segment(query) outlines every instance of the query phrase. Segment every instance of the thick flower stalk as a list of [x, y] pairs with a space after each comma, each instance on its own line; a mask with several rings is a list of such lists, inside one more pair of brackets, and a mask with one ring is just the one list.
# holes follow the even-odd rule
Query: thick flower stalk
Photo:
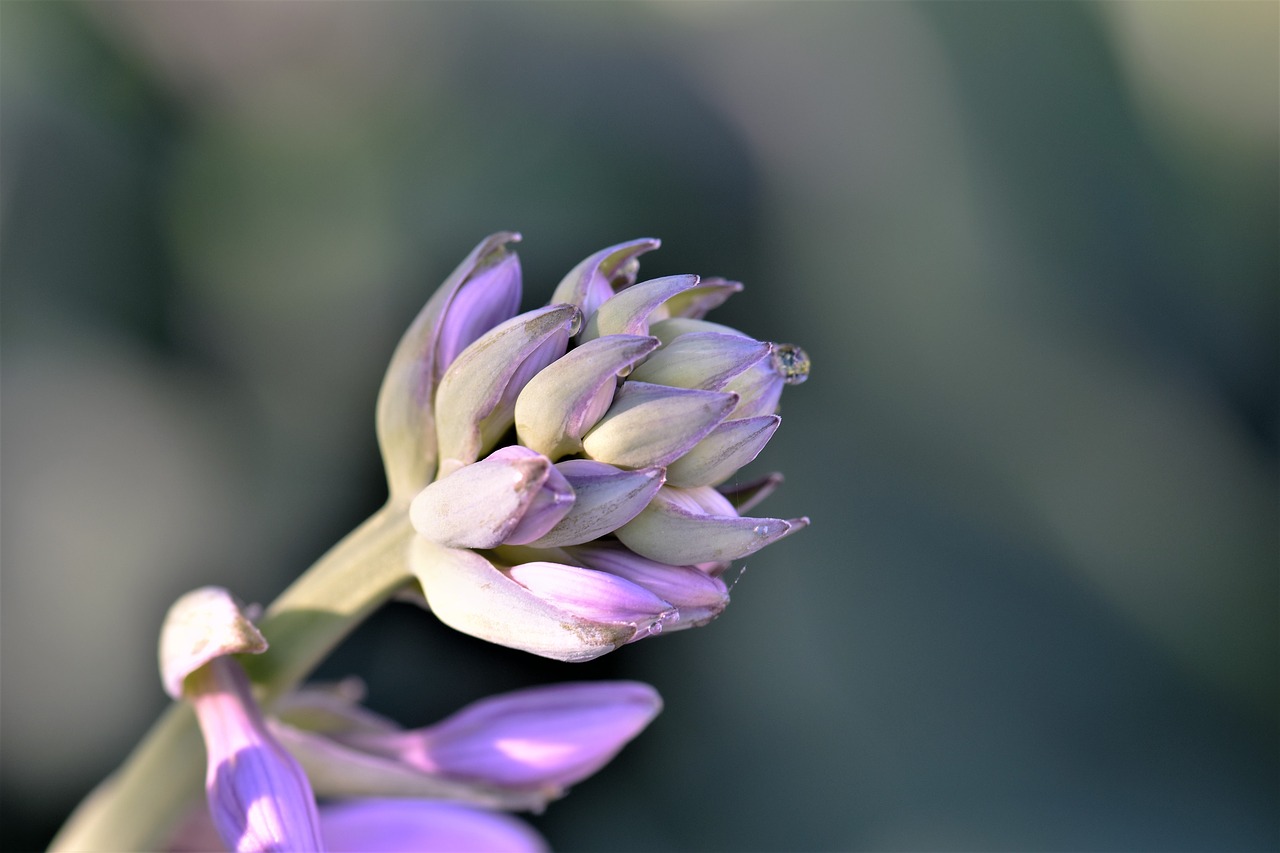
[[[505, 245], [519, 236], [499, 233], [481, 244], [428, 304], [396, 353], [379, 401], [379, 430], [392, 493], [408, 501], [416, 536], [408, 555], [426, 605], [449, 626], [484, 639], [561, 660], [586, 660], [657, 633], [706, 624], [724, 610], [729, 594], [720, 576], [730, 564], [808, 525], [808, 518], [742, 517], [731, 479], [762, 450], [781, 422], [776, 412], [783, 387], [807, 378], [809, 358], [796, 346], [760, 341], [702, 318], [742, 286], [735, 282], [678, 275], [637, 282], [638, 255], [657, 247], [657, 240], [638, 240], [605, 249], [583, 260], [557, 287], [548, 306], [516, 315], [520, 267]], [[778, 483], [775, 477], [753, 495], [756, 500]]]

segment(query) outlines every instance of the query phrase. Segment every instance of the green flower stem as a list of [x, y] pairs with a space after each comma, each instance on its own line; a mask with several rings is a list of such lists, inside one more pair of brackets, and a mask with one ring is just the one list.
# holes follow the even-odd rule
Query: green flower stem
[[242, 657], [242, 663], [259, 692], [258, 698], [265, 705], [302, 682], [342, 639], [412, 579], [408, 566], [407, 550], [414, 532], [409, 522], [407, 505], [388, 504], [335, 546], [278, 597], [257, 624], [270, 646], [265, 654]]
[[[269, 607], [258, 625], [271, 646], [264, 654], [242, 658], [264, 705], [298, 685], [346, 635], [411, 580], [405, 552], [413, 534], [404, 505], [388, 504], [326, 553]], [[99, 785], [79, 806], [54, 839], [51, 851], [137, 851], [162, 849], [167, 836], [203, 790], [205, 754], [194, 714], [186, 703], [176, 703], [163, 714], [114, 775]]]

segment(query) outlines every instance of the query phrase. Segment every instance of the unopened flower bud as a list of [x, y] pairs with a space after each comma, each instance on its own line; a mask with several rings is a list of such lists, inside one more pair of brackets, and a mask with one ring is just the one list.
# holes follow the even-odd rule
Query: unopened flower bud
[[630, 380], [694, 389], [721, 390], [735, 377], [766, 357], [770, 351], [769, 344], [743, 336], [713, 332], [682, 334], [655, 352], [629, 376]]
[[435, 425], [434, 394], [442, 374], [460, 351], [483, 332], [514, 315], [520, 302], [520, 270], [517, 257], [506, 250], [505, 244], [519, 241], [520, 235], [503, 231], [486, 238], [465, 258], [422, 309], [397, 345], [378, 395], [376, 421], [378, 439], [393, 501], [406, 501], [433, 479], [438, 462]]
[[566, 303], [576, 305], [586, 317], [590, 317], [602, 303], [614, 295], [614, 279], [621, 273], [634, 282], [636, 266], [633, 262], [642, 253], [658, 248], [660, 240], [645, 238], [622, 243], [602, 250], [586, 258], [571, 270], [559, 284], [551, 296], [551, 304]]
[[738, 402], [736, 394], [677, 388], [640, 382], [626, 382], [618, 391], [610, 408], [595, 427], [583, 437], [584, 453], [593, 459], [624, 467], [665, 466], [684, 454], [728, 416]]
[[442, 476], [478, 459], [483, 450], [497, 440], [512, 424], [515, 401], [520, 391], [533, 375], [563, 354], [569, 338], [581, 320], [578, 310], [570, 305], [556, 305], [522, 314], [494, 328], [463, 350], [441, 379], [436, 395], [437, 433], [441, 460], [439, 472]]
[[699, 280], [696, 275], [674, 275], [632, 285], [606, 301], [590, 316], [581, 336], [584, 341], [611, 334], [647, 335], [650, 317], [659, 306], [679, 294], [696, 287]]
[[738, 516], [727, 500], [712, 488], [680, 489], [664, 486], [646, 508], [636, 518], [616, 531], [619, 540], [636, 553], [661, 562], [683, 564], [740, 559], [793, 532], [807, 526], [808, 519], [743, 518]]
[[286, 697], [277, 707], [280, 717], [271, 727], [296, 752], [321, 791], [328, 796], [422, 796], [460, 800], [498, 808], [539, 810], [573, 785], [598, 771], [653, 720], [662, 708], [661, 699], [652, 687], [632, 681], [553, 684], [483, 698], [431, 726], [407, 730], [357, 704], [361, 696], [313, 686]]
[[543, 600], [585, 619], [608, 624], [624, 624], [649, 628], [675, 613], [674, 605], [646, 589], [616, 575], [575, 566], [549, 562], [530, 562], [511, 566], [507, 571], [508, 575]]
[[585, 543], [607, 535], [639, 514], [664, 483], [664, 472], [662, 468], [621, 469], [608, 464], [585, 459], [572, 459], [557, 464], [555, 468], [568, 482], [574, 495], [574, 502], [562, 519], [540, 536], [523, 543], [538, 548], [554, 548]]
[[582, 344], [542, 370], [527, 383], [516, 400], [514, 418], [519, 442], [553, 459], [582, 450], [581, 439], [598, 421], [612, 403], [618, 377], [658, 347], [656, 338], [630, 335], [608, 335]]
[[271, 734], [253, 696], [249, 680], [233, 653], [265, 651], [266, 643], [224, 589], [205, 588], [186, 595], [172, 606], [162, 630], [161, 655], [165, 688], [176, 698], [185, 698], [193, 707], [203, 736], [207, 760], [206, 791], [211, 818], [224, 843], [234, 851], [319, 851], [322, 847], [315, 798], [306, 775], [296, 761]]
[[[781, 422], [775, 413], [782, 387], [807, 377], [808, 359], [800, 348], [763, 342], [702, 317], [742, 287], [738, 282], [681, 275], [640, 281], [638, 256], [658, 246], [657, 240], [636, 240], [599, 251], [576, 265], [555, 290], [551, 306], [514, 317], [485, 332], [458, 355], [434, 392], [440, 480], [413, 501], [413, 521], [420, 534], [410, 551], [427, 604], [444, 622], [472, 635], [553, 658], [583, 661], [668, 627], [701, 624], [720, 612], [728, 598], [719, 577], [732, 561], [807, 525], [807, 519], [741, 518], [733, 502], [716, 490], [759, 454]], [[739, 506], [756, 502], [777, 483], [731, 492]], [[481, 463], [476, 460], [502, 441], [510, 443]]]
[[666, 564], [646, 558], [618, 545], [595, 544], [567, 549], [567, 553], [587, 567], [619, 576], [651, 591], [677, 608], [678, 618], [661, 623], [666, 631], [698, 627], [711, 621], [722, 612], [729, 602], [728, 590], [723, 581], [691, 566]]
[[667, 483], [672, 486], [687, 488], [716, 485], [726, 480], [756, 457], [780, 425], [781, 419], [775, 415], [765, 415], [751, 418], [728, 420], [721, 423], [688, 452], [667, 467]]
[[390, 757], [422, 771], [507, 788], [551, 789], [558, 793], [598, 771], [655, 718], [663, 705], [655, 689], [639, 682], [594, 682], [561, 684], [525, 689], [486, 698], [465, 707], [434, 726], [406, 731], [354, 734], [341, 739], [366, 751]]
[[546, 657], [569, 661], [590, 660], [623, 645], [671, 610], [670, 606], [625, 586], [625, 582], [592, 584], [586, 593], [577, 594], [596, 597], [590, 604], [591, 615], [583, 615], [564, 601], [575, 593], [565, 587], [573, 584], [560, 584], [545, 571], [530, 570], [524, 577], [540, 589], [535, 592], [474, 551], [445, 548], [419, 536], [410, 547], [410, 565], [419, 581], [428, 606], [444, 623], [468, 635]]
[[547, 458], [526, 447], [512, 446], [497, 450], [481, 461], [465, 466], [427, 486], [410, 504], [410, 518], [418, 533], [442, 545], [457, 548], [492, 548], [505, 542], [519, 544], [542, 536], [563, 518], [573, 504], [573, 491]]

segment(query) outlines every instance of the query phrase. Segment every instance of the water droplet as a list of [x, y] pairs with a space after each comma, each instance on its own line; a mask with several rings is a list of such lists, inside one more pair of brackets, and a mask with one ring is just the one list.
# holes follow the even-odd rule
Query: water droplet
[[806, 352], [798, 346], [791, 344], [774, 344], [771, 357], [773, 366], [777, 373], [782, 376], [786, 385], [797, 385], [803, 383], [808, 377], [811, 367], [811, 361]]
[[569, 326], [568, 330], [570, 337], [576, 336], [582, 330], [584, 323], [584, 316], [580, 310], [575, 310], [569, 322]]
[[753, 529], [753, 533], [759, 536], [766, 536], [770, 533], [768, 525], [764, 524], [758, 524]]
[[654, 636], [658, 635], [662, 632], [663, 628], [662, 622], [659, 621], [652, 624], [649, 628], [649, 635]]

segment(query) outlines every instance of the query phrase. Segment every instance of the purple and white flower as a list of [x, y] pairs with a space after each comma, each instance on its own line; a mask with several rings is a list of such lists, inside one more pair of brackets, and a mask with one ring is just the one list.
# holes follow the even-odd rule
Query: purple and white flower
[[619, 244], [588, 257], [560, 281], [548, 306], [514, 316], [512, 294], [519, 292], [519, 265], [505, 246], [519, 236], [499, 233], [481, 243], [430, 301], [397, 350], [379, 399], [379, 433], [394, 501], [406, 503], [418, 536], [410, 550], [410, 565], [421, 586], [422, 600], [444, 623], [473, 636], [560, 660], [587, 660], [665, 629], [706, 624], [727, 604], [727, 591], [717, 577], [731, 563], [808, 525], [808, 518], [742, 518], [731, 479], [762, 450], [781, 423], [776, 411], [783, 387], [805, 381], [810, 361], [798, 346], [760, 341], [703, 317], [742, 287], [739, 283], [684, 274], [637, 282], [640, 255], [659, 246], [651, 238]]
[[301, 689], [280, 699], [265, 715], [235, 654], [265, 652], [266, 641], [225, 590], [211, 586], [189, 593], [172, 606], [161, 635], [160, 662], [165, 689], [194, 708], [205, 744], [207, 808], [184, 822], [170, 843], [170, 850], [297, 851], [543, 851], [547, 846], [533, 830], [498, 809], [537, 810], [604, 766], [660, 713], [663, 702], [653, 688], [638, 682], [573, 683], [531, 688], [479, 700], [433, 726], [408, 731], [358, 705], [363, 690], [354, 682]]

